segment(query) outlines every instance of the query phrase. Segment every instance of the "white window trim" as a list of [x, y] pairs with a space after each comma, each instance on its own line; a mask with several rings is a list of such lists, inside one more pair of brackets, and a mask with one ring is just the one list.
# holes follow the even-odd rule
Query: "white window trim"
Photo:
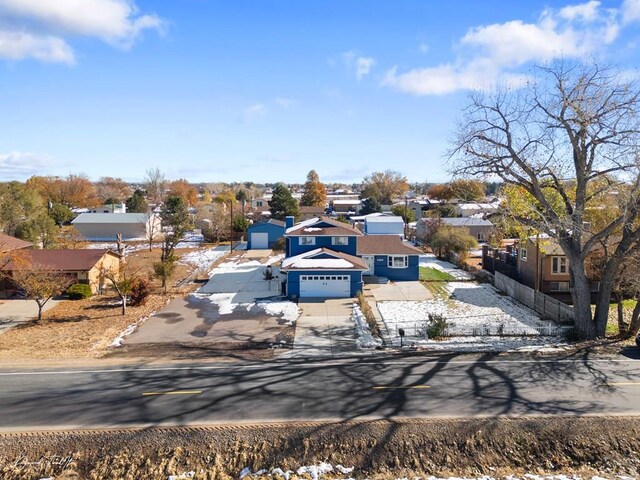
[[[315, 237], [307, 236], [301, 236], [299, 241], [299, 245], [304, 245], [306, 246], [311, 245], [315, 245], [316, 243], [316, 239]], [[303, 239], [305, 239], [304, 243], [303, 240]]]
[[[551, 274], [560, 276], [561, 275], [566, 275], [568, 272], [568, 261], [566, 257], [564, 256], [552, 256], [551, 259]], [[560, 271], [561, 267], [561, 263], [563, 259], [564, 261], [565, 272]], [[557, 271], [554, 270], [554, 260], [557, 259]]]
[[[404, 255], [388, 255], [387, 258], [387, 264], [388, 268], [400, 269], [407, 268], [408, 268], [408, 256]], [[402, 258], [403, 260], [403, 266], [395, 266], [394, 263], [394, 259], [399, 259], [397, 258]]]
[[[348, 245], [349, 241], [349, 237], [347, 236], [332, 236], [331, 241], [332, 245], [336, 245], [343, 246]], [[343, 239], [344, 241], [344, 243], [337, 243], [338, 238], [339, 239]]]

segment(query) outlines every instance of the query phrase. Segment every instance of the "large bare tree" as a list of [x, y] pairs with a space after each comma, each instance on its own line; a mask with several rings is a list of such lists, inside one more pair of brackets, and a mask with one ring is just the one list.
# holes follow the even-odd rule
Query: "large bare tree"
[[[568, 260], [577, 332], [584, 338], [604, 337], [612, 287], [623, 257], [639, 247], [640, 231], [638, 224], [640, 181], [638, 160], [639, 132], [639, 93], [636, 85], [629, 83], [614, 69], [588, 64], [559, 61], [550, 65], [535, 68], [532, 82], [520, 90], [498, 89], [492, 92], [473, 93], [462, 115], [451, 156], [454, 161], [454, 173], [464, 176], [498, 177], [506, 183], [520, 187], [531, 208], [515, 211], [514, 219], [536, 231], [545, 233], [558, 243]], [[588, 259], [596, 249], [604, 256], [600, 287], [593, 315], [590, 303], [590, 284], [587, 267]]]

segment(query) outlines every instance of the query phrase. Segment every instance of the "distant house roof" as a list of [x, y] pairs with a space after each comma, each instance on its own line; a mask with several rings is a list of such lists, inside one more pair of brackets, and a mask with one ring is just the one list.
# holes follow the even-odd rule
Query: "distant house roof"
[[280, 220], [275, 219], [271, 219], [266, 222], [267, 223], [284, 228], [285, 226], [285, 222]]
[[32, 243], [23, 240], [0, 232], [0, 251], [2, 253], [16, 250], [28, 248], [32, 247]]
[[332, 200], [333, 204], [336, 205], [357, 205], [361, 204], [361, 200], [357, 199], [335, 199], [337, 200]]
[[149, 215], [146, 213], [83, 213], [71, 222], [74, 224], [93, 224], [97, 223], [104, 224], [121, 224], [125, 223], [130, 224], [146, 224], [149, 219]]
[[404, 221], [402, 217], [398, 216], [384, 215], [374, 216], [369, 217], [369, 216], [365, 217], [365, 223], [400, 223], [404, 224]]
[[361, 236], [362, 234], [359, 230], [347, 224], [325, 217], [321, 217], [319, 218], [315, 218], [302, 222], [286, 230], [285, 234], [289, 236]]
[[300, 206], [300, 212], [304, 214], [315, 213], [320, 213], [320, 214], [324, 213], [325, 209], [324, 207], [318, 206]]
[[369, 268], [365, 261], [358, 257], [335, 251], [323, 247], [300, 254], [296, 256], [284, 259], [282, 263], [281, 269], [286, 271], [291, 270], [366, 270]]
[[[481, 218], [471, 217], [463, 217], [459, 218], [455, 217], [444, 217], [439, 220], [445, 225], [456, 227], [462, 227], [493, 226], [493, 223], [487, 220]], [[431, 220], [429, 219], [422, 219], [425, 220]]]
[[418, 255], [423, 253], [421, 250], [413, 246], [402, 241], [401, 237], [394, 235], [368, 235], [357, 238], [357, 255], [372, 255], [376, 254], [383, 255]]
[[[38, 266], [47, 270], [58, 271], [90, 271], [106, 254], [117, 255], [117, 254], [107, 249], [44, 249], [42, 250], [25, 250], [18, 255], [25, 261], [26, 265]], [[19, 260], [12, 259], [7, 265], [2, 270], [9, 271], [25, 268]]]

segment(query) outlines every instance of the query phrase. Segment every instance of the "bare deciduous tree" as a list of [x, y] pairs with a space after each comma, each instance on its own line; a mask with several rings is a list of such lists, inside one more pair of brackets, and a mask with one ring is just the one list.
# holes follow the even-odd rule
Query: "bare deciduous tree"
[[153, 203], [157, 205], [164, 199], [166, 188], [167, 190], [167, 182], [163, 173], [156, 166], [156, 168], [147, 169], [144, 184], [148, 199]]
[[[498, 177], [508, 184], [519, 186], [531, 199], [532, 208], [525, 214], [514, 215], [515, 220], [555, 239], [568, 259], [577, 332], [584, 338], [604, 337], [607, 322], [612, 286], [623, 258], [639, 241], [638, 215], [640, 208], [640, 178], [637, 153], [640, 133], [638, 111], [640, 100], [636, 86], [624, 81], [615, 70], [594, 65], [558, 62], [549, 66], [537, 68], [534, 80], [521, 90], [497, 90], [492, 93], [473, 93], [459, 125], [454, 147], [450, 153], [455, 162], [454, 173], [465, 176]], [[604, 261], [595, 314], [590, 310], [590, 284], [585, 263], [597, 244], [604, 242], [609, 245], [607, 257]], [[607, 215], [599, 215], [605, 206]]]
[[130, 295], [139, 276], [139, 270], [132, 270], [124, 260], [120, 264], [120, 268], [116, 271], [108, 269], [103, 269], [102, 274], [111, 284], [121, 300], [121, 312], [123, 316], [126, 315], [127, 302]]

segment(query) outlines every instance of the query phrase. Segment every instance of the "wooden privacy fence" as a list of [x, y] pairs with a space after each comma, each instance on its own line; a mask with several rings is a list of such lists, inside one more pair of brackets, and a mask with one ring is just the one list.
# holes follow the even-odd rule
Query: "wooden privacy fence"
[[574, 314], [573, 307], [562, 302], [554, 298], [535, 290], [508, 277], [497, 271], [495, 273], [495, 287], [526, 306], [535, 311], [544, 318], [549, 319], [558, 323], [566, 323], [574, 321]]

